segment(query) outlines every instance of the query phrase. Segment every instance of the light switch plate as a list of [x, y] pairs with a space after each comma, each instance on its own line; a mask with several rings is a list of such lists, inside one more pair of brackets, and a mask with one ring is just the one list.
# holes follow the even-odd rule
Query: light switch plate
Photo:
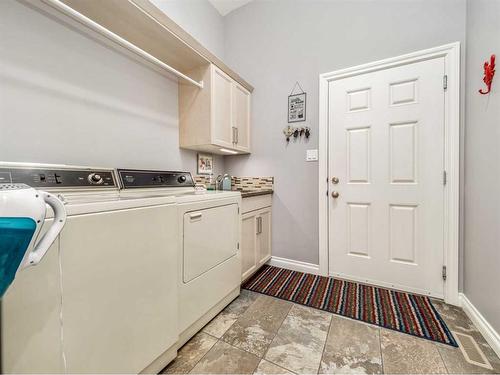
[[317, 161], [318, 159], [318, 150], [316, 149], [312, 149], [310, 150], [306, 150], [306, 161]]

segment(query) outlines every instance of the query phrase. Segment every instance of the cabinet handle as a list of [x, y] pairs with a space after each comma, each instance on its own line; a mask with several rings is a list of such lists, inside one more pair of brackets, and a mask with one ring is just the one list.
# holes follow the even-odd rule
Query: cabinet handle
[[191, 220], [198, 219], [202, 218], [202, 214], [203, 213], [200, 212], [196, 213], [190, 214], [190, 218]]
[[236, 129], [237, 128], [233, 126], [232, 129], [232, 143], [235, 144], [237, 143]]
[[239, 142], [239, 130], [236, 126], [235, 128], [236, 134], [236, 144], [240, 143]]
[[257, 217], [257, 234], [263, 233], [262, 232], [262, 217]]

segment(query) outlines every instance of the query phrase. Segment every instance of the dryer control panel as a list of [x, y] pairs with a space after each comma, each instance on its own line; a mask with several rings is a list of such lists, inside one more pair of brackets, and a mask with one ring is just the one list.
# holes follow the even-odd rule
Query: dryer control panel
[[116, 188], [117, 186], [112, 170], [98, 170], [82, 168], [83, 169], [36, 167], [6, 167], [0, 165], [0, 184], [13, 184], [22, 183], [37, 188], [108, 188]]
[[122, 189], [144, 188], [189, 187], [195, 186], [194, 181], [190, 172], [161, 171], [143, 170], [136, 170], [118, 169], [118, 174]]

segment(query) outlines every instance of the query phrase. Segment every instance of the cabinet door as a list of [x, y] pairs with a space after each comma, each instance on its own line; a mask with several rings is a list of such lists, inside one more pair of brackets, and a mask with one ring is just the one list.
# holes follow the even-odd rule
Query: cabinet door
[[211, 101], [212, 113], [212, 119], [211, 124], [213, 143], [218, 146], [233, 148], [233, 132], [231, 116], [232, 116], [231, 105], [232, 79], [216, 67], [212, 67], [212, 97]]
[[241, 247], [242, 269], [242, 280], [246, 279], [250, 275], [253, 273], [257, 266], [257, 251], [256, 218], [256, 213], [253, 212], [242, 215], [241, 238]]
[[[184, 214], [183, 239], [183, 282], [187, 283], [232, 257], [236, 255], [238, 238], [238, 204], [231, 204], [222, 206], [188, 212]], [[222, 237], [217, 229], [224, 228], [225, 233]]]
[[266, 262], [270, 259], [271, 255], [271, 206], [259, 212], [257, 219], [257, 228], [258, 236], [257, 234], [258, 256], [258, 266]]
[[232, 107], [233, 125], [236, 129], [236, 134], [235, 145], [238, 150], [249, 152], [250, 150], [250, 93], [237, 83], [233, 83], [232, 94]]

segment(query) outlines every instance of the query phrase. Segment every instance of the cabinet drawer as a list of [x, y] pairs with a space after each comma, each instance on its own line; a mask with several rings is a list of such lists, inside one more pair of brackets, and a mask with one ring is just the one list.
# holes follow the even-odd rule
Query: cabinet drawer
[[270, 207], [272, 204], [272, 194], [267, 194], [265, 195], [255, 196], [242, 199], [242, 213], [244, 213], [256, 210], [267, 207]]

